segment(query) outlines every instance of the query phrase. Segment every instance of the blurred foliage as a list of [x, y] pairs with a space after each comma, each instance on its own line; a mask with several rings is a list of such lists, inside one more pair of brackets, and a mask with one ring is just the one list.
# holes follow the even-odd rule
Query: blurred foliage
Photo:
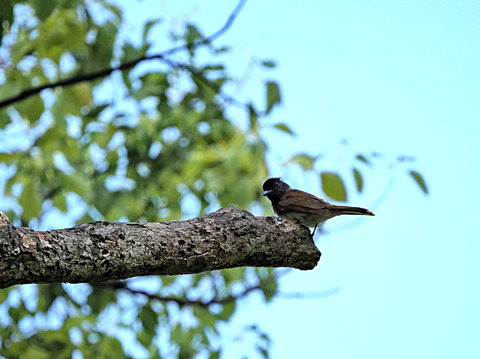
[[[232, 82], [221, 57], [230, 50], [205, 41], [201, 46], [181, 46], [167, 56], [160, 56], [88, 81], [77, 81], [67, 86], [50, 87], [0, 109], [0, 165], [7, 177], [3, 195], [13, 204], [7, 214], [16, 225], [40, 228], [50, 213], [74, 217], [78, 223], [99, 220], [161, 221], [195, 216], [232, 204], [244, 208], [265, 206], [257, 200], [261, 197], [261, 184], [267, 176], [266, 145], [260, 131], [262, 117], [269, 114], [282, 100], [279, 84], [271, 80], [264, 82], [264, 108], [241, 103], [225, 95], [224, 89]], [[192, 276], [169, 276], [127, 280], [121, 285], [60, 284], [23, 286], [0, 290], [0, 356], [11, 358], [83, 357], [88, 358], [135, 357], [165, 358], [220, 357], [229, 338], [222, 330], [235, 313], [238, 299], [257, 288], [267, 302], [274, 298], [277, 288], [275, 272], [269, 269], [238, 268]], [[0, 102], [32, 88], [113, 68], [118, 65], [148, 57], [154, 44], [151, 34], [159, 21], [145, 22], [140, 43], [129, 42], [120, 36], [125, 16], [119, 8], [104, 0], [25, 0], [21, 1], [2, 1], [0, 5]], [[241, 342], [246, 336], [253, 337], [238, 355], [268, 356], [270, 341], [266, 333], [253, 325], [242, 329], [235, 339]], [[322, 188], [328, 197], [341, 201], [347, 200], [346, 187], [340, 175], [332, 172], [321, 172]], [[191, 44], [205, 39], [194, 24], [186, 24], [183, 30], [170, 34], [174, 45]], [[303, 153], [290, 158], [289, 164], [297, 164], [305, 171], [313, 171], [319, 158]], [[241, 108], [246, 120], [243, 126], [229, 115], [231, 107]], [[353, 170], [357, 192], [364, 188], [363, 175], [356, 166]], [[425, 181], [417, 171], [410, 171], [411, 176], [426, 193]], [[289, 125], [278, 123], [272, 127], [288, 135], [295, 135]], [[267, 70], [276, 66], [271, 60], [258, 63]], [[357, 160], [368, 165], [368, 156], [358, 155]]]
[[[15, 204], [7, 214], [16, 225], [40, 227], [50, 213], [64, 213], [68, 216], [75, 215], [78, 223], [98, 220], [162, 221], [194, 216], [232, 204], [245, 208], [253, 207], [261, 196], [261, 183], [267, 175], [265, 159], [266, 145], [260, 136], [258, 118], [272, 110], [281, 100], [279, 87], [273, 80], [265, 83], [265, 110], [237, 103], [250, 126], [242, 126], [227, 116], [229, 101], [222, 89], [231, 81], [220, 60], [214, 59], [229, 50], [206, 43], [201, 47], [185, 47], [175, 52], [183, 62], [154, 63], [147, 70], [139, 65], [88, 81], [78, 81], [68, 86], [52, 87], [0, 109], [0, 134], [4, 135], [0, 153], [1, 166], [13, 173], [6, 182], [3, 194]], [[136, 357], [169, 358], [218, 357], [222, 351], [221, 323], [230, 320], [235, 311], [237, 298], [255, 287], [270, 301], [276, 292], [276, 282], [270, 269], [239, 268], [201, 275], [128, 280], [124, 286], [65, 285], [61, 284], [26, 286], [0, 290], [2, 309], [6, 314], [0, 321], [0, 356], [11, 358], [71, 357], [75, 352], [86, 358]], [[151, 33], [159, 21], [146, 22], [140, 44], [121, 39], [121, 31], [124, 20], [121, 10], [105, 1], [53, 1], [29, 0], [13, 6], [14, 2], [2, 2], [2, 37], [0, 102], [31, 88], [86, 75], [145, 57], [153, 45]], [[250, 349], [261, 357], [268, 356], [269, 338], [257, 327], [239, 329], [254, 336]], [[187, 24], [184, 30], [171, 35], [176, 46], [203, 40], [203, 34], [192, 24]], [[214, 63], [203, 63], [198, 60], [200, 50], [207, 52]], [[99, 92], [121, 93], [103, 100]], [[140, 282], [149, 291], [134, 291]]]

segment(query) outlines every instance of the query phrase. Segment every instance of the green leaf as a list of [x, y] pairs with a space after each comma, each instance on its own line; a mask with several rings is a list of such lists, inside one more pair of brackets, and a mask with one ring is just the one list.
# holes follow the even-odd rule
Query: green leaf
[[235, 268], [231, 269], [227, 269], [222, 271], [222, 274], [224, 278], [226, 284], [228, 285], [236, 281], [242, 280], [244, 275], [245, 269], [243, 268]]
[[225, 69], [224, 65], [220, 64], [210, 64], [212, 65], [207, 65], [202, 68], [201, 71], [221, 71], [225, 70]]
[[19, 158], [19, 156], [14, 154], [6, 153], [0, 153], [0, 163], [8, 163], [12, 162], [17, 159]]
[[78, 84], [71, 87], [70, 89], [74, 96], [78, 99], [78, 103], [82, 106], [88, 106], [91, 104], [92, 98], [92, 87], [90, 83], [86, 82], [83, 82]]
[[356, 157], [357, 160], [364, 163], [368, 165], [372, 164], [371, 163], [365, 156], [361, 154], [357, 154]]
[[42, 114], [44, 110], [44, 105], [43, 100], [38, 95], [32, 96], [24, 101], [21, 105], [16, 107], [23, 116], [31, 123], [37, 122]]
[[266, 95], [266, 102], [267, 106], [266, 111], [268, 114], [273, 108], [273, 107], [281, 102], [281, 96], [280, 89], [278, 83], [272, 81], [268, 81], [266, 85], [267, 86]]
[[41, 209], [42, 203], [42, 199], [39, 193], [39, 186], [36, 185], [33, 180], [26, 183], [25, 184], [23, 191], [19, 199], [19, 203], [23, 209], [23, 217], [28, 220], [38, 216]]
[[87, 303], [92, 309], [95, 313], [99, 313], [108, 305], [112, 302], [116, 301], [116, 293], [115, 289], [94, 287], [92, 293], [88, 296]]
[[[175, 343], [180, 344], [181, 341], [185, 340], [186, 334], [185, 336], [186, 332], [179, 323], [173, 328], [171, 326], [170, 339], [171, 341]], [[188, 342], [189, 341], [185, 342], [188, 343]], [[173, 322], [172, 325], [173, 327]]]
[[221, 46], [219, 47], [214, 49], [213, 52], [216, 54], [220, 54], [229, 52], [232, 49], [228, 46]]
[[143, 327], [146, 332], [154, 334], [155, 332], [155, 328], [158, 322], [158, 316], [152, 309], [149, 305], [145, 305], [138, 315]]
[[[24, 57], [32, 53], [35, 49], [33, 45], [26, 28], [20, 27], [17, 34], [18, 40], [9, 50], [9, 53], [12, 63], [16, 64], [20, 62]], [[26, 88], [31, 88], [31, 83], [28, 78], [19, 76], [13, 73], [7, 80], [0, 88], [0, 92], [8, 91], [10, 96]], [[19, 88], [18, 86], [22, 86]]]
[[62, 105], [63, 105], [62, 109], [64, 113], [75, 115], [80, 115], [80, 111], [82, 107], [90, 105], [92, 100], [91, 85], [90, 83], [85, 82], [70, 87], [62, 88]]
[[22, 318], [24, 314], [20, 308], [16, 307], [11, 307], [8, 309], [8, 313], [11, 319], [17, 322]]
[[122, 49], [123, 51], [123, 61], [125, 62], [138, 59], [139, 58], [145, 55], [145, 52], [146, 48], [144, 47], [137, 48], [128, 43], [125, 43]]
[[39, 20], [43, 22], [44, 21], [49, 17], [53, 10], [58, 4], [54, 1], [48, 0], [35, 0], [31, 2], [31, 3]]
[[236, 302], [234, 301], [230, 301], [230, 302], [223, 304], [222, 311], [219, 315], [218, 313], [218, 318], [225, 321], [228, 321], [235, 311], [236, 307]]
[[64, 175], [62, 178], [65, 192], [71, 192], [76, 193], [81, 196], [85, 195], [90, 189], [90, 181], [88, 180], [82, 175], [78, 173], [75, 173], [71, 175]]
[[[4, 129], [7, 125], [11, 123], [11, 119], [6, 109], [4, 108], [5, 109], [0, 109], [0, 129]], [[1, 98], [3, 99], [4, 98], [0, 96], [0, 98]], [[4, 85], [4, 84], [2, 85], [3, 87]], [[0, 87], [1, 89], [1, 86]], [[0, 91], [1, 93], [1, 90]]]
[[338, 174], [329, 172], [322, 172], [321, 175], [322, 189], [325, 194], [330, 198], [337, 201], [345, 202], [347, 199], [347, 194], [345, 186], [342, 180]]
[[272, 279], [268, 281], [260, 287], [263, 292], [264, 296], [266, 302], [271, 302], [275, 295], [277, 291], [278, 287], [278, 285], [276, 281]]
[[419, 172], [411, 170], [409, 173], [409, 175], [413, 178], [416, 183], [420, 188], [423, 192], [424, 194], [428, 194], [429, 192], [427, 185], [423, 177]]
[[109, 10], [114, 14], [116, 18], [121, 19], [123, 14], [121, 9], [115, 5], [104, 2], [102, 2], [103, 6]]
[[214, 327], [218, 320], [217, 316], [212, 314], [209, 310], [203, 307], [197, 306], [193, 306], [193, 311], [196, 317], [201, 321], [203, 325], [211, 327]]
[[305, 154], [297, 154], [288, 160], [287, 163], [295, 163], [299, 165], [305, 170], [312, 170], [315, 162], [318, 158]]
[[195, 25], [191, 24], [188, 24], [187, 27], [187, 31], [185, 37], [187, 44], [193, 44], [194, 42], [202, 40], [204, 38], [203, 36]]
[[142, 38], [145, 45], [147, 42], [148, 36], [153, 26], [157, 25], [160, 21], [160, 19], [155, 19], [147, 21], [144, 27], [143, 34]]
[[276, 62], [274, 61], [268, 60], [264, 60], [266, 61], [261, 61], [261, 65], [266, 68], [275, 68], [276, 66]]
[[265, 359], [269, 359], [269, 355], [268, 350], [259, 345], [256, 345], [256, 349], [259, 353], [260, 351], [261, 356]]
[[147, 349], [149, 348], [152, 342], [155, 332], [154, 328], [150, 328], [146, 330], [142, 330], [137, 333], [137, 337], [139, 342]]
[[37, 285], [38, 291], [38, 301], [37, 306], [39, 311], [44, 313], [48, 312], [57, 297], [66, 297], [67, 295], [64, 289], [61, 284], [57, 283], [51, 284], [45, 284]]
[[253, 129], [258, 129], [258, 114], [253, 105], [251, 104], [248, 105], [249, 115], [249, 121], [250, 129], [255, 130]]
[[295, 134], [293, 130], [287, 125], [284, 123], [278, 123], [274, 125], [274, 127], [281, 131], [291, 135], [294, 136]]
[[1, 290], [0, 291], [0, 303], [4, 303], [6, 299], [7, 299], [10, 292], [10, 289], [5, 288]]
[[117, 33], [118, 33], [118, 25], [111, 21], [110, 21], [102, 25], [97, 34], [96, 38], [96, 42], [91, 46], [89, 48], [90, 53], [89, 58], [87, 72], [95, 71], [103, 69], [111, 66], [111, 62], [113, 55], [113, 50]]
[[86, 115], [86, 117], [96, 118], [104, 109], [110, 106], [111, 105], [105, 104], [96, 106], [95, 105], [91, 106], [88, 110], [88, 112]]
[[164, 93], [168, 87], [167, 76], [163, 73], [148, 73], [140, 78], [142, 85], [138, 91], [132, 92], [132, 96], [137, 100], [141, 100], [147, 97], [153, 96], [158, 97]]
[[47, 19], [38, 26], [39, 34], [34, 38], [32, 42], [33, 48], [37, 51], [39, 56], [49, 58], [57, 64], [65, 52], [66, 47], [69, 51], [82, 50], [86, 50], [87, 48], [85, 43], [86, 27], [79, 18], [75, 9], [63, 7], [57, 7], [57, 11], [51, 12]]
[[98, 356], [98, 357], [105, 358], [111, 357], [112, 353], [115, 353], [116, 358], [117, 357], [128, 357], [123, 353], [123, 348], [120, 341], [116, 338], [112, 337], [103, 337], [99, 343], [99, 348], [100, 346], [101, 350]]
[[362, 193], [364, 185], [363, 177], [359, 170], [355, 168], [353, 168], [353, 173], [355, 181], [357, 191]]
[[53, 205], [62, 212], [65, 213], [67, 213], [68, 208], [67, 207], [66, 201], [66, 197], [64, 193], [63, 192], [53, 197]]
[[[0, 24], [5, 21], [9, 23], [11, 25], [13, 21], [13, 2], [9, 1], [1, 1], [0, 4]], [[0, 44], [2, 39], [3, 31], [0, 31]]]

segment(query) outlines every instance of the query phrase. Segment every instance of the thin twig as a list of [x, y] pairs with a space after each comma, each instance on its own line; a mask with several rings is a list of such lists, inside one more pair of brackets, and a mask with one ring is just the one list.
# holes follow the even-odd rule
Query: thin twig
[[262, 289], [262, 287], [270, 281], [277, 280], [282, 276], [290, 272], [288, 268], [285, 270], [277, 270], [266, 277], [260, 280], [254, 285], [249, 286], [237, 294], [231, 294], [222, 298], [215, 298], [205, 301], [188, 299], [184, 297], [170, 296], [164, 296], [147, 292], [143, 290], [130, 288], [125, 281], [111, 281], [102, 283], [90, 284], [94, 287], [99, 288], [107, 288], [117, 290], [123, 290], [133, 294], [137, 294], [142, 295], [151, 300], [157, 300], [163, 302], [174, 302], [182, 306], [197, 306], [206, 307], [212, 304], [226, 304], [241, 298], [256, 290]]
[[330, 289], [314, 292], [278, 292], [277, 291], [276, 296], [283, 299], [313, 299], [324, 298], [332, 296], [338, 294], [341, 290], [337, 287], [335, 287]]
[[217, 38], [222, 35], [230, 28], [246, 2], [246, 0], [240, 0], [236, 7], [230, 15], [223, 27], [213, 34], [203, 39], [199, 40], [169, 49], [157, 54], [146, 56], [142, 56], [136, 59], [126, 62], [114, 67], [107, 68], [87, 74], [78, 75], [54, 82], [30, 88], [23, 91], [16, 95], [0, 101], [0, 108], [2, 108], [23, 100], [29, 97], [37, 94], [46, 89], [69, 86], [86, 81], [90, 81], [110, 75], [112, 72], [120, 70], [120, 71], [129, 69], [144, 61], [158, 59], [165, 59], [166, 56], [182, 50], [190, 50], [205, 45], [209, 44]]
[[132, 294], [137, 294], [142, 295], [152, 300], [156, 300], [164, 302], [174, 302], [182, 306], [193, 305], [206, 307], [212, 304], [225, 304], [236, 300], [245, 296], [251, 292], [259, 289], [269, 281], [274, 280], [278, 277], [273, 274], [261, 280], [256, 284], [248, 287], [236, 295], [231, 294], [223, 298], [213, 298], [207, 301], [197, 300], [191, 300], [183, 297], [169, 296], [164, 296], [147, 292], [143, 290], [129, 288], [126, 282], [119, 281], [115, 281], [102, 283], [92, 284], [93, 287], [102, 288], [108, 288], [118, 290], [125, 290]]
[[[206, 307], [212, 304], [226, 304], [241, 298], [254, 291], [262, 288], [268, 281], [278, 279], [279, 275], [270, 275], [255, 285], [246, 288], [236, 295], [230, 295], [221, 299], [213, 298], [207, 301], [195, 300], [191, 300], [184, 298], [172, 296], [163, 296], [150, 293], [146, 291], [129, 288], [124, 282], [107, 283], [107, 285], [113, 288], [127, 291], [132, 294], [137, 294], [142, 295], [151, 300], [156, 300], [164, 302], [174, 302], [182, 306], [197, 306]], [[314, 292], [287, 292], [275, 291], [275, 296], [284, 299], [316, 299], [329, 297], [337, 294], [341, 291], [337, 286], [331, 289]], [[266, 292], [265, 288], [262, 289]]]
[[223, 27], [213, 34], [200, 40], [194, 41], [193, 43], [182, 45], [166, 50], [161, 53], [163, 56], [167, 56], [176, 52], [187, 49], [188, 50], [193, 49], [200, 46], [209, 44], [219, 37], [223, 35], [232, 25], [238, 15], [241, 11], [247, 0], [240, 0], [228, 18], [226, 22]]

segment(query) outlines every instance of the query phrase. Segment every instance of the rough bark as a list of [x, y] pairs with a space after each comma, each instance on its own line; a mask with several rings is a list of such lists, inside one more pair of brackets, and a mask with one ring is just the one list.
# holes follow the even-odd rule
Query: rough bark
[[152, 223], [110, 222], [97, 222], [81, 224], [71, 228], [42, 232], [12, 225], [4, 214], [0, 211], [0, 289], [16, 284], [63, 282], [77, 283], [84, 282], [100, 282], [115, 279], [122, 279], [137, 276], [187, 274], [242, 266], [291, 267], [306, 270], [314, 268], [318, 262], [321, 254], [316, 247], [308, 229], [291, 222], [272, 217], [256, 217], [246, 211], [230, 206], [213, 213], [190, 220]]

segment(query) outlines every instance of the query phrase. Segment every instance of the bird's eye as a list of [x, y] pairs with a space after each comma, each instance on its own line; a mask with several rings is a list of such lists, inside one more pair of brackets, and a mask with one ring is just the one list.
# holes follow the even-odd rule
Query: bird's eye
[[280, 187], [280, 183], [279, 182], [275, 182], [274, 184], [274, 188], [277, 189]]

